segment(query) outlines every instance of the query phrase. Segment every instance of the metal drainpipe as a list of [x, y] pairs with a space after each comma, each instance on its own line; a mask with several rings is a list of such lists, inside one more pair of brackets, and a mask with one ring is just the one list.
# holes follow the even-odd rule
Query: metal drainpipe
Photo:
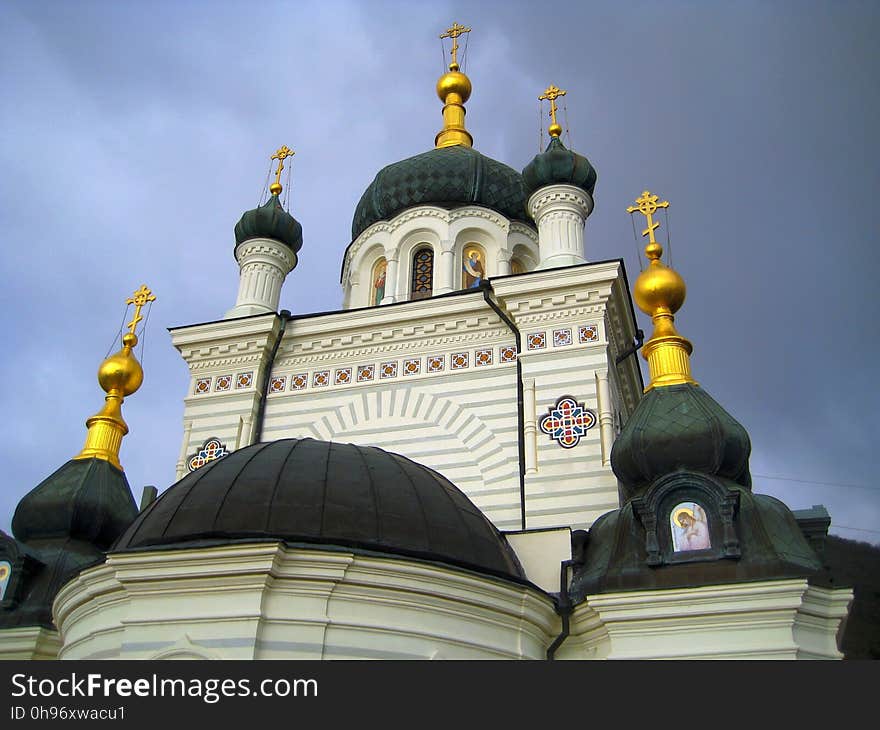
[[553, 660], [555, 653], [569, 635], [570, 631], [570, 616], [572, 612], [572, 606], [568, 590], [568, 569], [577, 561], [573, 560], [561, 561], [560, 576], [560, 596], [555, 609], [562, 619], [562, 631], [547, 650], [547, 660]]
[[525, 453], [524, 430], [524, 403], [522, 369], [520, 358], [521, 348], [521, 335], [519, 330], [513, 322], [490, 296], [494, 291], [489, 281], [482, 281], [480, 285], [485, 301], [514, 334], [517, 352], [516, 366], [517, 380], [518, 435], [519, 467], [520, 494], [521, 500], [521, 529], [526, 530], [525, 491]]
[[280, 328], [264, 371], [263, 381], [261, 385], [261, 399], [258, 405], [253, 434], [252, 443], [255, 444], [260, 442], [262, 435], [266, 403], [271, 376], [272, 369], [277, 353], [285, 332], [287, 322], [292, 318], [291, 312], [287, 310], [282, 310], [278, 316], [280, 319]]

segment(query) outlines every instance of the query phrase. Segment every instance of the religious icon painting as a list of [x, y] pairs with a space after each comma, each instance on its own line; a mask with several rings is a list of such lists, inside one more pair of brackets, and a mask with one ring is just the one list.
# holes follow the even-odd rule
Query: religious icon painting
[[711, 547], [708, 522], [705, 510], [697, 502], [682, 502], [673, 507], [670, 513], [670, 525], [674, 552], [680, 552], [707, 549]]
[[7, 561], [0, 561], [0, 601], [4, 598], [11, 575], [11, 564]]
[[371, 295], [370, 304], [377, 307], [381, 302], [385, 295], [386, 285], [387, 263], [385, 257], [380, 257], [373, 266], [371, 276]]
[[475, 244], [469, 244], [463, 249], [462, 260], [462, 288], [467, 289], [478, 288], [485, 277], [485, 271], [484, 267], [485, 255], [481, 247]]

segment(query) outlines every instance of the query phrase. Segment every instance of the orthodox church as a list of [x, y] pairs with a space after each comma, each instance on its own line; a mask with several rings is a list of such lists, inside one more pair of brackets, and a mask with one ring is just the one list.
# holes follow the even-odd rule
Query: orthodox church
[[[645, 190], [628, 211], [644, 219], [648, 265], [630, 290], [622, 260], [591, 262], [585, 256], [584, 232], [598, 175], [588, 160], [563, 145], [555, 101], [566, 92], [552, 85], [540, 96], [550, 104], [549, 146], [520, 172], [477, 152], [464, 120], [472, 83], [458, 65], [458, 38], [470, 30], [456, 23], [442, 36], [451, 39], [451, 62], [437, 83], [443, 122], [432, 149], [379, 170], [354, 210], [350, 243], [341, 262], [342, 310], [309, 315], [278, 311], [282, 284], [295, 267], [305, 232], [281, 201], [281, 171], [292, 150], [282, 146], [268, 201], [243, 215], [233, 231], [240, 282], [234, 306], [215, 320], [172, 329], [170, 339], [190, 369], [176, 484], [136, 505], [119, 459], [123, 399], [138, 390], [144, 375], [133, 353], [143, 309], [155, 298], [145, 285], [128, 299], [134, 313], [121, 347], [98, 370], [106, 406], [89, 420], [85, 448], [26, 495], [14, 511], [11, 536], [0, 532], [0, 657], [79, 659], [241, 658], [354, 659], [841, 658], [836, 637], [853, 592], [831, 586], [821, 558], [829, 517], [822, 508], [793, 513], [781, 501], [751, 492], [749, 434], [691, 377], [691, 343], [677, 332], [673, 317], [685, 302], [685, 282], [663, 261], [654, 214], [669, 203]], [[633, 301], [654, 323], [647, 341], [637, 328]], [[650, 382], [642, 382], [638, 350], [648, 363]]]

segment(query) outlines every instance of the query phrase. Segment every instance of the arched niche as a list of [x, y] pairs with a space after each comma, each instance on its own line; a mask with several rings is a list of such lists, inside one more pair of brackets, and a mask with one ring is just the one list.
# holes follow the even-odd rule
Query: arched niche
[[427, 298], [432, 296], [434, 287], [434, 276], [435, 260], [433, 247], [427, 243], [415, 248], [411, 256], [409, 298], [413, 300]]

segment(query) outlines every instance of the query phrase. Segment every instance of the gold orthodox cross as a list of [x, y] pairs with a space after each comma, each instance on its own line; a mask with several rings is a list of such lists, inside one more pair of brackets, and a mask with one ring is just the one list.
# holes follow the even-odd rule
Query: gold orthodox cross
[[458, 37], [471, 31], [471, 28], [460, 25], [455, 21], [452, 26], [445, 32], [439, 36], [441, 40], [445, 38], [451, 38], [452, 40], [451, 59], [450, 70], [457, 70], [458, 66], [457, 58], [458, 44]]
[[637, 211], [645, 215], [647, 222], [647, 228], [642, 232], [642, 236], [649, 236], [649, 244], [657, 244], [654, 235], [654, 230], [658, 228], [660, 224], [653, 221], [653, 216], [659, 208], [668, 208], [669, 201], [658, 202], [660, 196], [651, 194], [647, 189], [640, 197], [635, 200], [638, 206], [629, 206], [626, 210], [631, 214]]
[[294, 151], [290, 149], [285, 145], [283, 145], [269, 158], [272, 160], [278, 159], [279, 163], [276, 173], [275, 186], [279, 186], [279, 193], [280, 191], [280, 180], [281, 174], [284, 168], [284, 160], [294, 155]]
[[567, 92], [552, 84], [537, 98], [540, 100], [550, 100], [550, 110], [551, 124], [549, 130], [552, 136], [559, 136], [562, 130], [560, 126], [557, 122], [556, 114], [558, 109], [556, 102], [556, 98], [566, 95]]
[[155, 301], [156, 297], [146, 285], [142, 285], [138, 290], [134, 292], [132, 296], [126, 300], [126, 304], [135, 304], [134, 318], [127, 324], [130, 334], [135, 334], [135, 330], [138, 323], [143, 319], [140, 315], [142, 308], [149, 302]]

